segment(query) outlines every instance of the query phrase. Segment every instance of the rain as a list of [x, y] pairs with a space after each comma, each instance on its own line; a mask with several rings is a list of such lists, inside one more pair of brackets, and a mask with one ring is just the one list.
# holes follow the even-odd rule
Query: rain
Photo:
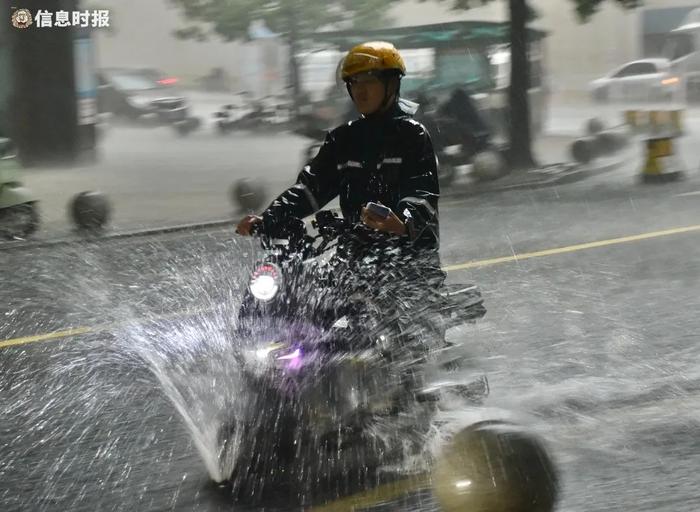
[[186, 0], [54, 2], [27, 0], [5, 8], [0, 30], [0, 475], [0, 510], [404, 511], [698, 511], [697, 468], [700, 463], [700, 319], [700, 221], [697, 135], [700, 128], [700, 2], [688, 0], [536, 0], [252, 1]]

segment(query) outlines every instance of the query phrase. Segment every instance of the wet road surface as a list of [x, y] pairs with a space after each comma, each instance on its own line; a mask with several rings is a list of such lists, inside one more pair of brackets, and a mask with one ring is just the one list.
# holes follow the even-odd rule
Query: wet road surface
[[[564, 477], [560, 511], [621, 510], [695, 511], [700, 507], [696, 470], [700, 465], [700, 343], [700, 292], [700, 204], [690, 192], [700, 187], [695, 181], [650, 188], [620, 184], [606, 186], [593, 182], [534, 192], [520, 191], [444, 203], [442, 210], [442, 261], [447, 267], [486, 259], [485, 263], [450, 272], [449, 280], [479, 283], [489, 312], [475, 327], [453, 331], [450, 336], [465, 340], [474, 371], [488, 373], [492, 393], [481, 411], [463, 411], [465, 423], [478, 417], [507, 416], [535, 430], [548, 441]], [[139, 326], [155, 324], [159, 333], [182, 332], [213, 314], [223, 326], [232, 313], [257, 250], [251, 241], [234, 240], [225, 229], [79, 245], [3, 251], [0, 275], [0, 347], [0, 510], [247, 510], [231, 504], [229, 496], [210, 483], [206, 469], [183, 422], [147, 368], [129, 354]], [[413, 498], [402, 503], [401, 509], [431, 510], [430, 499]], [[31, 336], [78, 328], [77, 335], [34, 341]], [[490, 259], [529, 253], [529, 258], [495, 262]], [[613, 242], [594, 248], [575, 246], [603, 239]], [[666, 230], [694, 226], [692, 230], [670, 233]], [[651, 235], [641, 239], [622, 238], [644, 233]]]

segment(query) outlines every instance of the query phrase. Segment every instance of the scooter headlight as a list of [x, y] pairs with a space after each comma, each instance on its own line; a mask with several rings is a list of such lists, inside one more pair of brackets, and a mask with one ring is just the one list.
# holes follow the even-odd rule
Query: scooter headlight
[[281, 286], [282, 279], [280, 270], [277, 265], [270, 263], [265, 263], [255, 269], [250, 279], [249, 288], [255, 298], [262, 301], [268, 301], [273, 299], [277, 294]]

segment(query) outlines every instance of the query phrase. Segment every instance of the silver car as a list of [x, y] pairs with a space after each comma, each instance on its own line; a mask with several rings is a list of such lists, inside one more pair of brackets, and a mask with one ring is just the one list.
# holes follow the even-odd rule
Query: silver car
[[604, 77], [593, 81], [590, 86], [593, 99], [600, 102], [611, 101], [657, 101], [672, 100], [677, 97], [682, 88], [682, 78], [675, 73], [670, 61], [666, 59], [656, 58], [633, 61], [624, 65]]

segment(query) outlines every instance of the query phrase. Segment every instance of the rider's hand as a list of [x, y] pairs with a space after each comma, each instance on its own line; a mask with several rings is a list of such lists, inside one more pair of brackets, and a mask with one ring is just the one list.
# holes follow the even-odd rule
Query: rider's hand
[[262, 222], [262, 218], [258, 216], [254, 215], [247, 215], [239, 222], [236, 229], [236, 233], [245, 236], [250, 236], [253, 226]]
[[381, 231], [401, 236], [406, 233], [406, 226], [392, 210], [388, 217], [384, 218], [371, 211], [364, 206], [361, 211], [361, 219], [364, 224], [371, 228]]

